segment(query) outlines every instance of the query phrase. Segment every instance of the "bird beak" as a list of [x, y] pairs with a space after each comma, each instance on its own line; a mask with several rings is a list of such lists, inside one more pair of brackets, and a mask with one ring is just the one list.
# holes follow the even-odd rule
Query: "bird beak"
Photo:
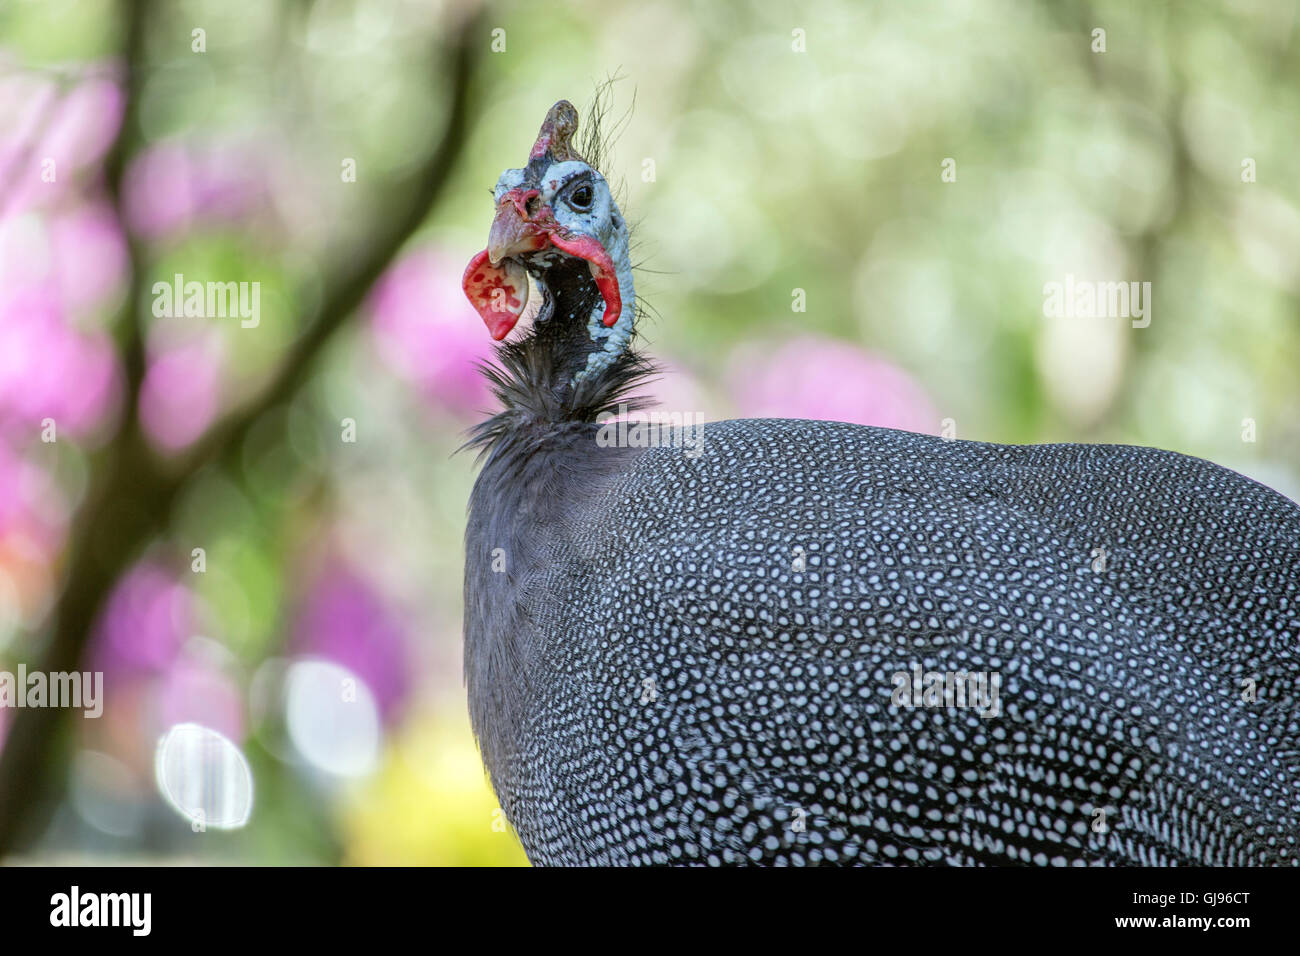
[[518, 320], [528, 299], [528, 282], [525, 267], [514, 256], [544, 248], [549, 244], [549, 234], [527, 216], [527, 202], [538, 193], [513, 190], [502, 197], [489, 234], [488, 246], [471, 260], [462, 278], [462, 286], [471, 303], [479, 313], [494, 340], [500, 341], [510, 332]]
[[536, 224], [527, 220], [519, 208], [519, 202], [513, 197], [508, 195], [502, 199], [490, 230], [487, 250], [490, 264], [495, 266], [505, 258], [522, 253], [536, 251], [546, 246], [549, 240], [547, 234]]

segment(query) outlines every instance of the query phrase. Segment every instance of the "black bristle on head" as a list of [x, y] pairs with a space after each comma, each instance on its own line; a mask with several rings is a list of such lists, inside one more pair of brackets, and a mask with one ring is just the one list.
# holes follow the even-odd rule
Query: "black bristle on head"
[[588, 165], [605, 176], [604, 166], [619, 138], [629, 123], [635, 107], [635, 92], [627, 109], [614, 120], [610, 121], [614, 85], [623, 79], [623, 75], [615, 73], [597, 84], [584, 118], [580, 124], [578, 148]]

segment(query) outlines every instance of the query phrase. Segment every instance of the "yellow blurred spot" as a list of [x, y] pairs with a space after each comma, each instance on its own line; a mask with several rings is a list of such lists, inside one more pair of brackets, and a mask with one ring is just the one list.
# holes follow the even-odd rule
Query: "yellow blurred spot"
[[456, 711], [450, 708], [415, 715], [390, 739], [381, 769], [354, 793], [343, 810], [341, 825], [347, 850], [345, 863], [361, 865], [528, 866], [528, 861], [517, 839], [506, 824], [488, 784], [463, 706]]

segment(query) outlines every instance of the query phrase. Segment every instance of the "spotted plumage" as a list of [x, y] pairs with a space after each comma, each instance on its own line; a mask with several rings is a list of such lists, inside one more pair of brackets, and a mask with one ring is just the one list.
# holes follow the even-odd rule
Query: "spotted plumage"
[[[495, 384], [506, 409], [477, 432], [484, 464], [473, 494], [467, 536], [465, 647], [471, 715], [492, 783], [532, 862], [540, 864], [1298, 864], [1300, 842], [1300, 506], [1218, 465], [1169, 452], [1124, 446], [999, 446], [828, 422], [764, 420], [711, 423], [694, 447], [604, 447], [596, 420], [646, 373], [645, 362], [625, 348], [595, 375], [584, 375], [601, 343], [581, 340], [605, 305], [583, 263], [541, 266], [522, 255], [544, 296], [533, 332], [505, 346]], [[970, 687], [965, 699], [939, 688]]]

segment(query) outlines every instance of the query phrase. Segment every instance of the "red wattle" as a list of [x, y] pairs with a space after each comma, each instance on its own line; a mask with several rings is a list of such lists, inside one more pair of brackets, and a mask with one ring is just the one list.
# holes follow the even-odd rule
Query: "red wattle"
[[521, 265], [508, 259], [495, 266], [491, 264], [486, 248], [471, 259], [463, 274], [462, 287], [467, 297], [485, 323], [493, 340], [500, 341], [511, 331], [522, 313], [528, 297], [527, 274]]
[[605, 302], [605, 308], [602, 319], [606, 327], [614, 326], [622, 311], [621, 295], [618, 285], [615, 268], [605, 249], [595, 240], [586, 236], [567, 234], [556, 231], [551, 233], [551, 243], [563, 251], [586, 260], [592, 267], [593, 278]]

